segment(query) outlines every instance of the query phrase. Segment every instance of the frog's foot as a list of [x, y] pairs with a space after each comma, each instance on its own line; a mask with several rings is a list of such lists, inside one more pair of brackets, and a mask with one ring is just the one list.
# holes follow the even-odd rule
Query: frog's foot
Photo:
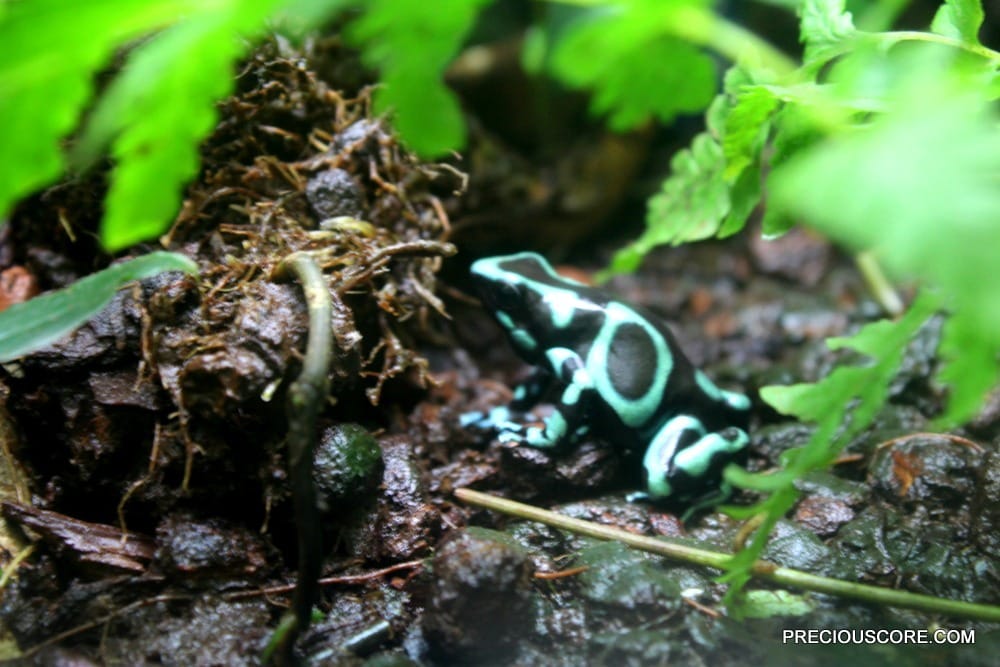
[[500, 429], [497, 435], [497, 440], [502, 443], [519, 445], [525, 442], [524, 426], [510, 422], [505, 429]]
[[651, 501], [652, 497], [648, 493], [641, 491], [635, 491], [628, 493], [625, 497], [627, 502], [632, 503], [637, 503]]
[[459, 425], [464, 428], [474, 428], [486, 431], [495, 431], [518, 430], [523, 428], [513, 420], [512, 411], [506, 406], [498, 406], [485, 413], [481, 411], [472, 411], [464, 413], [459, 416]]
[[727, 482], [723, 481], [715, 491], [708, 493], [693, 500], [691, 504], [684, 512], [681, 516], [681, 522], [686, 524], [692, 516], [703, 510], [712, 508], [727, 500], [732, 495], [732, 488]]

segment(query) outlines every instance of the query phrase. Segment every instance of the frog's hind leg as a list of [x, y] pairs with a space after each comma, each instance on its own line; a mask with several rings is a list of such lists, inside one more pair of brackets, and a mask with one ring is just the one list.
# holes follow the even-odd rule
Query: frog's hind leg
[[[718, 484], [722, 465], [747, 446], [749, 438], [746, 432], [738, 428], [730, 427], [717, 432], [707, 433], [701, 421], [689, 415], [678, 415], [666, 423], [655, 436], [648, 447], [643, 460], [647, 478], [647, 490], [651, 498], [682, 498], [715, 495], [710, 486]], [[697, 493], [704, 489], [709, 489], [709, 494]]]

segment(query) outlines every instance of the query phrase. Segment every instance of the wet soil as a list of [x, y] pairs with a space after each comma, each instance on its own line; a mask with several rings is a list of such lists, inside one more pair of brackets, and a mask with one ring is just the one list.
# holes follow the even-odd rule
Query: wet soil
[[[271, 44], [246, 65], [237, 95], [223, 105], [223, 122], [204, 150], [205, 168], [163, 244], [199, 261], [199, 279], [168, 273], [123, 290], [100, 315], [69, 338], [0, 371], [4, 465], [3, 549], [8, 560], [29, 542], [35, 547], [3, 590], [0, 618], [28, 664], [256, 665], [292, 596], [296, 573], [296, 533], [285, 454], [287, 384], [300, 370], [308, 317], [298, 285], [270, 280], [275, 264], [294, 251], [314, 253], [337, 300], [331, 399], [323, 411], [314, 473], [322, 513], [323, 577], [317, 618], [296, 649], [305, 664], [444, 665], [842, 664], [846, 660], [987, 664], [1000, 642], [996, 627], [808, 594], [775, 616], [735, 620], [716, 613], [724, 590], [709, 571], [462, 505], [451, 494], [462, 486], [496, 493], [632, 531], [731, 552], [741, 524], [713, 511], [681, 524], [681, 508], [627, 502], [625, 496], [640, 486], [637, 463], [610, 442], [594, 439], [559, 455], [506, 445], [461, 425], [461, 415], [509, 402], [512, 385], [528, 372], [470, 293], [464, 267], [486, 248], [505, 245], [481, 226], [484, 197], [461, 198], [464, 176], [453, 167], [418, 162], [370, 112], [367, 93], [317, 75], [335, 54], [312, 52], [306, 60]], [[800, 481], [801, 500], [773, 535], [765, 557], [783, 565], [850, 580], [980, 602], [998, 602], [999, 398], [955, 437], [926, 434], [944, 395], [931, 381], [937, 330], [932, 323], [911, 346], [884, 413], [833, 468]], [[809, 428], [776, 414], [756, 394], [763, 385], [821, 379], [841, 357], [822, 342], [881, 316], [851, 265], [822, 240], [796, 230], [774, 243], [742, 238], [654, 252], [636, 275], [615, 278], [608, 289], [657, 313], [671, 325], [688, 356], [721, 386], [747, 392], [754, 404], [749, 469], [766, 470], [809, 437]], [[109, 262], [81, 230], [93, 229], [103, 185], [100, 174], [42, 193], [19, 208], [0, 245], [9, 299], [62, 285]], [[977, 629], [976, 646], [788, 646], [781, 631], [804, 628], [923, 628], [935, 625]], [[616, 242], [592, 236], [561, 267], [585, 277], [606, 263]], [[40, 224], [70, 206], [78, 241]]]

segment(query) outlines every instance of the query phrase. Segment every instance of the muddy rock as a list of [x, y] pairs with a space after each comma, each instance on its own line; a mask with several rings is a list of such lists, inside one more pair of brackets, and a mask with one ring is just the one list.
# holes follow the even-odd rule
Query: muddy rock
[[367, 430], [356, 424], [347, 423], [335, 425], [324, 429], [315, 455], [313, 473], [318, 493], [318, 499], [323, 511], [329, 511], [341, 503], [350, 502], [373, 491], [378, 483], [382, 457], [381, 451], [376, 440]]
[[177, 515], [166, 518], [159, 526], [157, 532], [157, 549], [153, 560], [161, 572], [175, 573], [188, 579], [192, 577], [242, 577], [256, 575], [267, 567], [269, 553], [260, 536], [244, 528], [216, 519], [199, 521], [186, 516]]
[[309, 180], [306, 186], [306, 196], [312, 208], [320, 219], [326, 219], [345, 216], [355, 218], [362, 216], [361, 192], [359, 186], [350, 174], [342, 169], [330, 169], [318, 173]]
[[379, 443], [384, 464], [378, 498], [354, 517], [347, 542], [352, 545], [352, 554], [374, 560], [398, 561], [411, 559], [424, 552], [437, 541], [441, 528], [441, 514], [439, 509], [431, 503], [426, 482], [411, 441], [407, 436], [396, 435], [380, 438]]
[[995, 449], [983, 458], [981, 484], [973, 503], [974, 539], [981, 550], [993, 558], [996, 563], [1000, 558], [1000, 503], [995, 502], [1000, 495], [1000, 456]]
[[534, 620], [530, 579], [531, 567], [527, 553], [508, 538], [492, 531], [478, 529], [455, 532], [438, 551], [433, 566], [435, 580], [423, 619], [423, 629], [432, 655], [443, 659], [465, 660], [479, 665], [484, 660], [493, 665], [512, 648], [512, 642], [532, 628]]
[[877, 450], [869, 468], [869, 476], [873, 489], [891, 502], [907, 505], [914, 502], [952, 513], [961, 508], [966, 508], [976, 491], [982, 452], [966, 441], [931, 434], [914, 436], [894, 442]]
[[608, 487], [621, 477], [624, 458], [607, 443], [595, 441], [586, 441], [570, 451], [554, 453], [537, 448], [522, 446], [499, 445], [501, 466], [505, 479], [518, 497], [531, 498], [556, 492], [580, 494], [592, 494]]

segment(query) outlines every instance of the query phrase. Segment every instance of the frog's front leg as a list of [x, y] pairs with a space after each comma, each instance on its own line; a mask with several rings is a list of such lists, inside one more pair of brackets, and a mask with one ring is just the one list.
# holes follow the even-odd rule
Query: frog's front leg
[[501, 441], [522, 443], [541, 448], [553, 448], [574, 440], [587, 432], [588, 426], [584, 423], [587, 411], [587, 405], [596, 392], [593, 381], [585, 366], [583, 359], [575, 352], [567, 348], [554, 348], [547, 351], [546, 356], [549, 366], [560, 383], [566, 385], [555, 406], [555, 411], [545, 419], [543, 427], [530, 427], [523, 432], [510, 431], [500, 435]]
[[545, 368], [537, 367], [532, 369], [531, 374], [514, 388], [512, 400], [507, 407], [513, 412], [524, 412], [534, 407], [551, 387], [554, 379], [552, 374]]
[[464, 427], [472, 427], [484, 430], [493, 430], [502, 432], [523, 430], [522, 426], [514, 420], [535, 405], [552, 385], [553, 378], [550, 372], [544, 368], [534, 368], [530, 376], [516, 386], [513, 392], [512, 400], [506, 405], [494, 407], [488, 412], [474, 411], [465, 413], [460, 416], [460, 424]]
[[[646, 472], [648, 495], [653, 498], [665, 498], [670, 496], [705, 497], [706, 484], [719, 484], [715, 476], [722, 470], [720, 466], [749, 444], [749, 436], [742, 429], [730, 427], [717, 432], [707, 433], [701, 421], [689, 415], [678, 415], [667, 422], [657, 433], [647, 448], [643, 461]], [[721, 499], [719, 494], [714, 492], [712, 502], [716, 502]], [[719, 490], [728, 496], [728, 489], [720, 485]], [[699, 502], [698, 508], [705, 506], [709, 501]], [[714, 474], [709, 474], [713, 465], [717, 469]]]

